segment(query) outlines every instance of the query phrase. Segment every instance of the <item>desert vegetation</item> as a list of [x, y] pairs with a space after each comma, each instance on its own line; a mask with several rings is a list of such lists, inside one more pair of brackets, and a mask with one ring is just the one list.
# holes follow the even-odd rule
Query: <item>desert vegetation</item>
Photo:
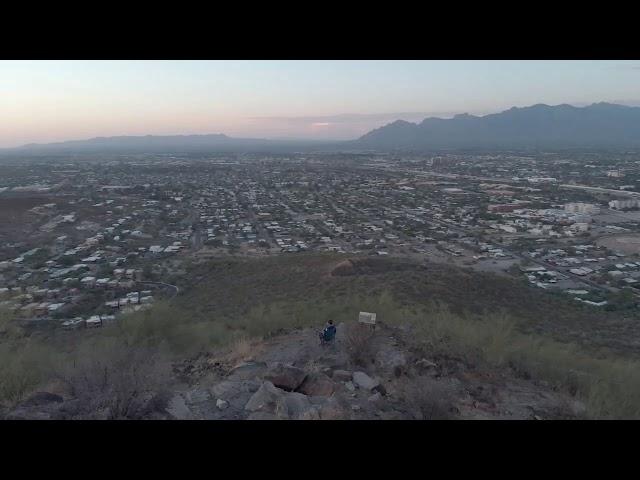
[[[6, 407], [16, 403], [54, 378], [64, 382], [90, 411], [100, 411], [103, 418], [135, 418], [140, 415], [141, 400], [164, 388], [170, 388], [172, 363], [193, 355], [221, 348], [229, 349], [230, 361], [239, 362], [248, 358], [261, 341], [292, 330], [316, 326], [319, 330], [329, 317], [346, 329], [347, 348], [354, 364], [366, 364], [374, 354], [367, 332], [354, 325], [359, 311], [375, 311], [380, 322], [406, 330], [410, 348], [436, 360], [439, 357], [456, 356], [478, 369], [505, 369], [520, 377], [542, 382], [585, 403], [588, 418], [640, 418], [640, 361], [626, 353], [598, 342], [573, 342], [574, 334], [555, 335], [556, 332], [537, 328], [531, 316], [519, 314], [523, 307], [509, 304], [509, 293], [501, 308], [478, 308], [476, 304], [465, 303], [469, 293], [462, 291], [473, 279], [465, 279], [466, 273], [456, 272], [464, 280], [458, 290], [446, 284], [437, 270], [426, 270], [420, 282], [405, 282], [417, 274], [415, 269], [396, 265], [386, 271], [383, 264], [365, 265], [365, 271], [331, 277], [331, 261], [314, 257], [284, 265], [272, 262], [277, 269], [267, 272], [241, 261], [195, 265], [192, 274], [200, 275], [200, 285], [170, 301], [159, 302], [151, 309], [122, 317], [119, 321], [98, 331], [66, 332], [64, 338], [43, 338], [26, 333], [7, 311], [0, 314], [0, 400]], [[412, 390], [417, 408], [425, 418], [445, 418], [447, 392], [434, 392], [431, 398], [422, 398]], [[558, 312], [546, 311], [546, 318], [536, 325], [539, 327], [554, 321], [568, 331], [572, 318], [581, 318], [582, 309], [558, 303]], [[499, 305], [497, 297], [504, 287], [500, 278], [492, 286], [484, 285], [485, 296], [474, 301]], [[425, 288], [441, 292], [441, 295], [424, 295]], [[416, 384], [408, 389], [429, 390], [428, 386]], [[565, 323], [564, 309], [574, 308]]]

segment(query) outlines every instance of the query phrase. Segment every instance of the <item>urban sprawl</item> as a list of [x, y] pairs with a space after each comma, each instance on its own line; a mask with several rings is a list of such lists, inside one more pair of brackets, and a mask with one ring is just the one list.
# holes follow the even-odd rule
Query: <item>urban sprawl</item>
[[305, 251], [409, 257], [421, 262], [445, 262], [481, 271], [517, 277], [534, 287], [569, 296], [589, 308], [620, 309], [637, 308], [640, 285], [640, 156], [630, 153], [584, 153], [391, 155], [314, 153], [290, 155], [147, 155], [3, 159], [0, 168], [0, 304], [33, 325], [69, 329], [99, 327], [179, 292], [173, 282], [183, 273], [187, 263], [213, 257], [236, 256], [295, 255]]

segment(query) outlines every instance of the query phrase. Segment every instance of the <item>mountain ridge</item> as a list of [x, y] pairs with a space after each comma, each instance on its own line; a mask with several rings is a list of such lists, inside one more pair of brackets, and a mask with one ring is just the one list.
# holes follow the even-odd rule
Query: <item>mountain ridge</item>
[[466, 113], [457, 115], [450, 119], [428, 117], [418, 123], [396, 121], [368, 132], [356, 141], [361, 146], [384, 150], [395, 149], [459, 148], [480, 147], [613, 147], [640, 146], [640, 108], [623, 105], [601, 102], [582, 107], [563, 104], [553, 106], [541, 103], [525, 107], [513, 107], [502, 112], [479, 116]]
[[31, 143], [17, 147], [0, 149], [0, 153], [121, 153], [218, 152], [291, 152], [299, 149], [337, 151], [345, 150], [384, 151], [404, 150], [415, 151], [478, 148], [482, 149], [579, 148], [617, 148], [640, 147], [640, 107], [602, 102], [582, 107], [567, 104], [549, 105], [541, 103], [524, 107], [512, 107], [501, 112], [479, 116], [467, 113], [458, 114], [451, 118], [428, 117], [417, 123], [399, 119], [377, 128], [354, 140], [342, 140], [281, 138], [277, 139], [231, 137], [222, 133], [206, 134], [115, 136], [47, 143]]

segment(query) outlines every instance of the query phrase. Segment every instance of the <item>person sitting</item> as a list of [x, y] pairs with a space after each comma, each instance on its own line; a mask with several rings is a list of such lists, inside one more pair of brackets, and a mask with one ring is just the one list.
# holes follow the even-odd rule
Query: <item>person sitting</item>
[[333, 325], [333, 320], [329, 320], [327, 323], [326, 327], [324, 329], [321, 333], [321, 339], [323, 343], [328, 343], [332, 342], [335, 338], [336, 332], [336, 328], [334, 324]]

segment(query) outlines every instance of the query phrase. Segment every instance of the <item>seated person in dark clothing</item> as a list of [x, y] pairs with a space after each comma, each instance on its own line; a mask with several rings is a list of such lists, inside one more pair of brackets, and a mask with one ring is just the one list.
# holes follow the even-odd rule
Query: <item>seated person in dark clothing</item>
[[326, 326], [320, 335], [322, 342], [327, 343], [332, 342], [335, 338], [336, 332], [336, 328], [334, 324], [333, 325], [333, 320], [329, 320]]

